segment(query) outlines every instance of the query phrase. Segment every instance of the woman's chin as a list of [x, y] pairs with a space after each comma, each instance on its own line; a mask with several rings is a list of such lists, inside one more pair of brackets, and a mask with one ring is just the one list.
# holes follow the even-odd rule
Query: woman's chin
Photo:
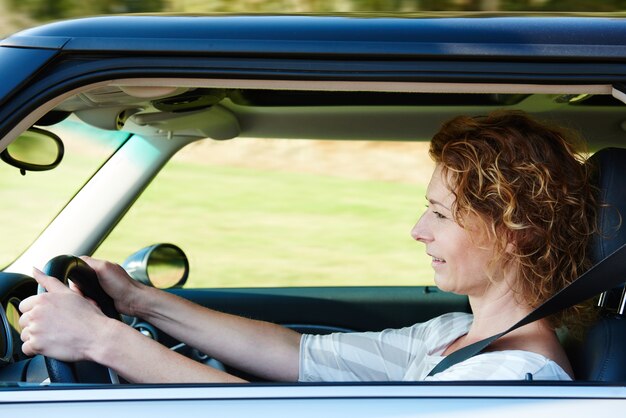
[[451, 292], [452, 290], [450, 283], [449, 283], [443, 278], [435, 274], [434, 280], [435, 284], [438, 288], [439, 289], [446, 292]]
[[458, 294], [462, 294], [456, 286], [444, 277], [441, 277], [437, 275], [436, 274], [434, 280], [435, 284], [439, 290], [446, 292]]

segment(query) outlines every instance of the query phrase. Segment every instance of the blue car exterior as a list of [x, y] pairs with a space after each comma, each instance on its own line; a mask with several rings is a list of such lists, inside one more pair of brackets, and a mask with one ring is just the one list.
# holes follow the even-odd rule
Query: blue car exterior
[[[201, 85], [207, 81], [227, 88], [292, 89], [300, 91], [403, 91], [476, 94], [495, 90], [504, 95], [523, 95], [529, 92], [558, 95], [573, 91], [623, 99], [626, 88], [626, 19], [560, 17], [422, 18], [389, 17], [237, 16], [123, 16], [90, 18], [55, 23], [17, 33], [0, 42], [0, 149], [77, 92], [114, 82], [150, 86], [158, 80], [175, 79], [188, 86]], [[371, 417], [442, 416], [449, 417], [608, 416], [626, 408], [626, 382], [538, 382], [364, 383], [284, 384], [260, 382], [243, 385], [104, 385], [80, 384], [35, 385], [22, 376], [0, 374], [0, 412], [4, 418], [22, 415], [71, 416], [87, 413], [91, 416], [228, 416]], [[144, 155], [150, 168], [136, 177], [123, 202], [106, 209], [108, 216], [71, 243], [52, 248], [50, 242], [60, 242], [52, 226], [0, 278], [0, 300], [5, 305], [9, 294], [20, 286], [33, 292], [33, 280], [14, 277], [29, 274], [28, 266], [43, 262], [54, 251], [92, 254], [169, 157], [183, 147], [173, 146], [150, 161], [149, 146], [139, 144], [133, 153]], [[453, 309], [468, 309], [464, 299], [432, 293], [427, 317]], [[622, 139], [607, 133], [593, 146], [618, 145]], [[208, 294], [183, 288], [176, 293], [199, 301]], [[277, 302], [267, 294], [251, 292], [245, 296]], [[295, 322], [268, 309], [270, 318], [282, 322]], [[403, 324], [382, 320], [379, 326], [399, 326]], [[587, 130], [593, 130], [598, 121], [590, 121]], [[389, 133], [403, 139], [405, 132]], [[285, 290], [280, 297], [294, 297]]]

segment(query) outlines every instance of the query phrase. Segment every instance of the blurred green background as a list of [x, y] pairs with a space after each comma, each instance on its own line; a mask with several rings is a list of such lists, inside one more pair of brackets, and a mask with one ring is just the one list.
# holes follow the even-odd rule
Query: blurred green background
[[408, 13], [452, 11], [467, 12], [522, 12], [581, 12], [608, 13], [626, 11], [626, 0], [210, 0], [50, 0], [0, 0], [0, 36], [5, 36], [21, 29], [44, 22], [75, 17], [109, 14], [162, 12], [173, 13], [326, 13], [334, 12], [353, 13], [373, 12], [380, 13]]

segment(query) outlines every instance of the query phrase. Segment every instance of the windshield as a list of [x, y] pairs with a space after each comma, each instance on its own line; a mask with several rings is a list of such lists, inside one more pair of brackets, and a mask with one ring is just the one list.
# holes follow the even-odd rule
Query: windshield
[[219, 287], [433, 285], [430, 259], [415, 243], [408, 232], [423, 208], [423, 198], [433, 164], [428, 154], [428, 141], [418, 142], [273, 139], [243, 138], [224, 142], [203, 140], [192, 143], [173, 157], [137, 200], [95, 253], [96, 257], [122, 263], [126, 257], [138, 249], [157, 242], [172, 242], [184, 249], [191, 261], [191, 273], [185, 287]]
[[3, 204], [0, 208], [0, 215], [4, 221], [1, 228], [2, 235], [11, 239], [0, 240], [0, 266], [6, 266], [18, 257], [35, 239], [80, 188], [93, 174], [119, 147], [128, 138], [128, 133], [102, 130], [90, 127], [75, 119], [69, 119], [52, 126], [44, 127], [60, 137], [65, 147], [65, 153], [62, 161], [55, 169], [47, 171], [28, 171], [22, 174], [19, 169], [0, 162], [0, 200]]

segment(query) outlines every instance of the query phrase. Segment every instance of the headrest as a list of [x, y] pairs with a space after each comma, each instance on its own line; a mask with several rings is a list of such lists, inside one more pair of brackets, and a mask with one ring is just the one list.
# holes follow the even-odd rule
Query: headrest
[[599, 201], [601, 205], [598, 212], [598, 225], [601, 233], [594, 235], [590, 244], [590, 259], [593, 264], [598, 262], [613, 252], [626, 242], [626, 226], [622, 225], [626, 220], [626, 149], [618, 148], [605, 148], [595, 153], [589, 160], [594, 170], [592, 179], [599, 191]]

